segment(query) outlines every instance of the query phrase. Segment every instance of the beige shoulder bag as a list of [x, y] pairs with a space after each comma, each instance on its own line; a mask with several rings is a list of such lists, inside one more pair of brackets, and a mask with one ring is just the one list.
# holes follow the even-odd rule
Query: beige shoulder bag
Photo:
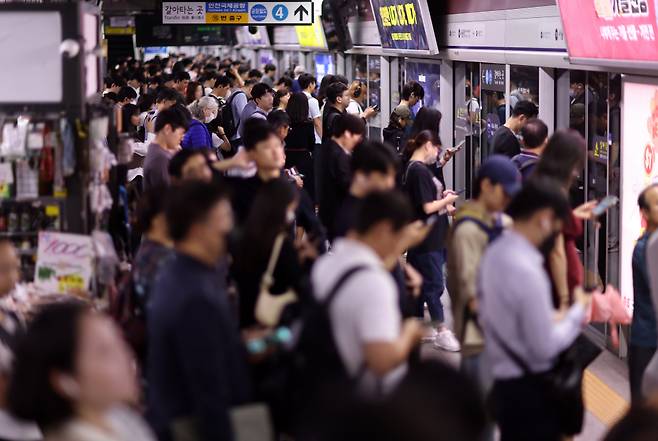
[[297, 301], [297, 296], [293, 289], [289, 289], [284, 293], [277, 295], [273, 295], [270, 291], [274, 282], [273, 275], [285, 238], [285, 234], [279, 234], [275, 240], [270, 258], [265, 272], [261, 280], [259, 296], [256, 303], [255, 312], [255, 318], [261, 324], [268, 327], [275, 327], [279, 322], [283, 309], [289, 304]]

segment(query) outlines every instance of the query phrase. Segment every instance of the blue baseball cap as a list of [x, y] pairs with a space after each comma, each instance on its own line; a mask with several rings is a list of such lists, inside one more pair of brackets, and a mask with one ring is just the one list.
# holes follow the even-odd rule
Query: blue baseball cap
[[492, 155], [482, 164], [478, 172], [478, 181], [487, 178], [494, 184], [501, 184], [506, 194], [511, 197], [515, 196], [522, 188], [522, 177], [519, 171], [512, 161], [507, 157], [503, 155]]

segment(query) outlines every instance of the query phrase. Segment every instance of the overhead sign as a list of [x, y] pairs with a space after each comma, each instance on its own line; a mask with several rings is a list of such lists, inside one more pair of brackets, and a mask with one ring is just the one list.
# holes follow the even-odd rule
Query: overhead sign
[[270, 1], [250, 2], [232, 1], [210, 2], [173, 2], [163, 1], [162, 6], [162, 24], [211, 24], [234, 25], [311, 25], [314, 21], [314, 13], [313, 0], [305, 1]]
[[326, 49], [327, 47], [324, 32], [320, 21], [316, 21], [312, 26], [296, 26], [295, 28], [298, 38], [299, 46], [302, 47], [307, 48]]
[[558, 3], [565, 33], [570, 58], [589, 60], [595, 59], [604, 60], [608, 65], [610, 61], [638, 62], [642, 63], [651, 62], [658, 63], [658, 27], [656, 11], [657, 3], [652, 0], [559, 0]]
[[621, 175], [620, 199], [621, 207], [620, 249], [621, 253], [620, 293], [627, 309], [631, 312], [633, 305], [633, 289], [632, 256], [637, 239], [644, 233], [646, 225], [641, 216], [637, 203], [638, 196], [645, 187], [658, 181], [658, 166], [656, 162], [658, 154], [658, 80], [637, 77], [624, 77], [622, 94], [625, 104], [622, 108], [622, 122]]
[[481, 64], [481, 89], [498, 92], [505, 92], [505, 76], [506, 70], [505, 65], [493, 64]]
[[371, 0], [372, 7], [378, 27], [382, 46], [385, 49], [408, 51], [437, 52], [432, 23], [425, 0]]

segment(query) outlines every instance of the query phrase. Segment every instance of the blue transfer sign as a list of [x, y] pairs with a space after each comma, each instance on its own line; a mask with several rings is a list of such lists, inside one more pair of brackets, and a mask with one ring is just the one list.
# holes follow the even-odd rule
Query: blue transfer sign
[[268, 10], [267, 9], [264, 5], [260, 4], [255, 4], [251, 9], [250, 14], [253, 19], [260, 22], [261, 21], [265, 20], [267, 17]]
[[288, 16], [288, 9], [285, 5], [281, 4], [276, 4], [272, 10], [272, 14], [275, 20], [280, 21], [281, 21], [285, 20]]

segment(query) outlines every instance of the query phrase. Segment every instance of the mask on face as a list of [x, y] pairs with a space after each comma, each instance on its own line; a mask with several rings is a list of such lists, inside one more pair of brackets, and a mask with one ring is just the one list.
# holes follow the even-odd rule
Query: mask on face
[[204, 122], [207, 124], [213, 121], [217, 116], [217, 114], [216, 113], [212, 113], [211, 115], [205, 117]]

